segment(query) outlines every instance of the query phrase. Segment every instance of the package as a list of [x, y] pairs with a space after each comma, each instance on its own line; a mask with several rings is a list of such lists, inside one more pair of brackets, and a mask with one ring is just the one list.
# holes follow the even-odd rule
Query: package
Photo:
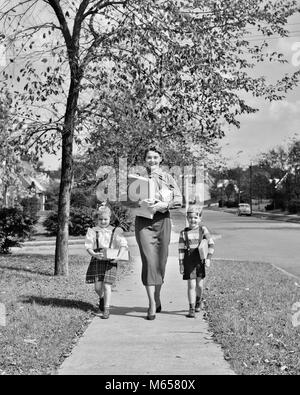
[[139, 175], [129, 174], [128, 177], [128, 200], [131, 202], [136, 203], [137, 207], [139, 205], [139, 201], [148, 200], [153, 201], [155, 198], [155, 183], [153, 179], [144, 177]]
[[119, 249], [108, 248], [104, 248], [103, 250], [104, 256], [103, 260], [104, 259], [110, 260], [111, 259], [116, 259], [118, 256], [118, 260], [129, 261], [129, 252], [128, 250], [124, 250], [120, 256], [119, 253]]
[[208, 243], [206, 239], [202, 239], [202, 240], [198, 248], [199, 250], [199, 254], [201, 259], [203, 260], [207, 259], [208, 251]]
[[154, 212], [151, 208], [152, 205], [157, 201], [149, 199], [145, 199], [140, 202], [140, 205], [135, 211], [136, 216], [141, 216], [149, 219], [153, 219], [154, 213]]

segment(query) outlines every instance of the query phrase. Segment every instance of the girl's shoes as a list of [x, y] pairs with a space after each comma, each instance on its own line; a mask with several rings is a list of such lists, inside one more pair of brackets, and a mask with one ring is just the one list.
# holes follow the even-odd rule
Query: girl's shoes
[[158, 307], [157, 305], [156, 312], [156, 313], [160, 313], [162, 310], [161, 303]]
[[104, 308], [104, 311], [102, 317], [104, 319], [108, 319], [110, 315], [109, 309], [108, 308]]

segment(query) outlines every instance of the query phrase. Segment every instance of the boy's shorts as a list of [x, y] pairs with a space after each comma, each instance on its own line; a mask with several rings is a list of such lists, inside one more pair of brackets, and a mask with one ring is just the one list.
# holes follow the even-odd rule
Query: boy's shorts
[[197, 247], [196, 249], [192, 250], [188, 253], [186, 251], [184, 258], [183, 264], [184, 268], [183, 280], [187, 280], [199, 278], [203, 279], [206, 275], [205, 268], [205, 260], [201, 260], [198, 249]]

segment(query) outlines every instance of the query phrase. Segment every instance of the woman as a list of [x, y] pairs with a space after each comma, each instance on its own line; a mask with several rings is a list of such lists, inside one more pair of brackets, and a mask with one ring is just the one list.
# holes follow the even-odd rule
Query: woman
[[[155, 320], [155, 313], [161, 311], [160, 293], [164, 278], [171, 233], [170, 208], [179, 207], [182, 205], [182, 195], [174, 179], [167, 173], [161, 170], [160, 166], [162, 162], [162, 153], [155, 147], [150, 147], [145, 152], [144, 158], [146, 165], [148, 177], [153, 179], [155, 186], [155, 195], [156, 201], [151, 207], [154, 213], [153, 219], [137, 216], [135, 223], [135, 233], [141, 256], [142, 262], [142, 282], [146, 289], [149, 302], [149, 306], [147, 320]], [[169, 195], [164, 192], [169, 191]]]

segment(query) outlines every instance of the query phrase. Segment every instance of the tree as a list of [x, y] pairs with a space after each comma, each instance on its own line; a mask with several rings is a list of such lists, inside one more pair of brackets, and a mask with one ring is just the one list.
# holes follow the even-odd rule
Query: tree
[[3, 207], [8, 207], [8, 193], [11, 188], [14, 188], [16, 194], [21, 193], [26, 194], [26, 192], [22, 186], [20, 179], [20, 175], [22, 175], [23, 171], [20, 159], [16, 153], [13, 145], [10, 140], [10, 130], [12, 127], [9, 111], [11, 103], [11, 99], [9, 95], [3, 97], [1, 94], [0, 99], [0, 161], [1, 165], [0, 172], [0, 183], [2, 191], [3, 203]]
[[257, 198], [259, 200], [265, 199], [269, 197], [271, 187], [270, 184], [269, 178], [264, 174], [260, 173], [256, 173], [253, 178], [253, 190], [252, 188], [253, 193], [253, 197]]
[[225, 188], [225, 192], [227, 199], [227, 201], [230, 201], [231, 197], [235, 194], [235, 188], [233, 183], [231, 182], [229, 182], [227, 186]]
[[[146, 122], [152, 121], [159, 125], [159, 132], [170, 133], [174, 124], [181, 125], [184, 133], [189, 135], [191, 141], [205, 144], [223, 136], [225, 122], [239, 126], [238, 115], [255, 112], [239, 94], [244, 91], [273, 100], [282, 100], [286, 91], [293, 88], [298, 81], [299, 73], [283, 78], [275, 84], [269, 84], [264, 77], [253, 77], [250, 72], [256, 63], [263, 61], [285, 62], [280, 53], [269, 52], [267, 42], [257, 45], [248, 40], [249, 26], [265, 37], [277, 34], [285, 37], [287, 18], [298, 10], [296, 1], [279, 2], [254, 0], [250, 1], [182, 1], [125, 0], [121, 1], [91, 0], [26, 0], [7, 3], [1, 10], [0, 20], [9, 33], [5, 39], [7, 43], [18, 44], [17, 51], [30, 53], [31, 57], [20, 71], [18, 78], [20, 85], [14, 101], [16, 114], [27, 127], [18, 134], [18, 142], [31, 148], [35, 145], [37, 154], [62, 147], [62, 169], [58, 210], [59, 220], [55, 259], [55, 273], [61, 275], [68, 274], [68, 222], [73, 173], [73, 146], [88, 140], [85, 123], [94, 117], [110, 119], [110, 107], [107, 115], [101, 112], [103, 87], [122, 92], [128, 91], [133, 85], [138, 99], [136, 110], [142, 112]], [[41, 5], [51, 12], [51, 17], [38, 23], [23, 23], [30, 14], [41, 17]], [[34, 65], [32, 51], [44, 65], [43, 71]], [[36, 37], [45, 43], [38, 48]], [[146, 112], [142, 107], [146, 100], [148, 104]], [[4, 76], [10, 81], [10, 75], [6, 72]], [[46, 117], [44, 108], [51, 114]], [[51, 44], [48, 36], [54, 37]], [[151, 137], [151, 129], [146, 134]]]

